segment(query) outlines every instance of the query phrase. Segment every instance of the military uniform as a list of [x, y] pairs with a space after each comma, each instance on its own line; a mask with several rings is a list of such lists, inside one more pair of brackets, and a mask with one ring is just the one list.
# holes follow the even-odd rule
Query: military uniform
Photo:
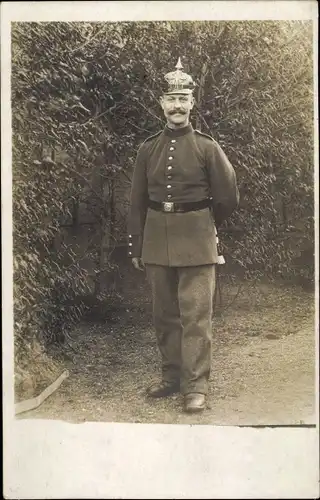
[[139, 148], [133, 174], [128, 222], [128, 257], [141, 257], [145, 265], [153, 296], [153, 315], [158, 344], [162, 357], [162, 380], [170, 382], [179, 381], [182, 394], [197, 393], [207, 394], [211, 363], [212, 301], [215, 284], [215, 265], [218, 261], [216, 228], [231, 214], [238, 204], [239, 196], [234, 169], [219, 145], [213, 138], [193, 129], [189, 123], [186, 127], [173, 129], [168, 127], [146, 140]]

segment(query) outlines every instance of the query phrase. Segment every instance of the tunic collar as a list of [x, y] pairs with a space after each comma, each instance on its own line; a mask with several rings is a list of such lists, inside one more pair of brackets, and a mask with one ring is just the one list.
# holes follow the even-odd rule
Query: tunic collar
[[167, 126], [166, 126], [164, 130], [164, 134], [170, 137], [180, 137], [185, 135], [193, 131], [193, 128], [191, 124], [186, 125], [188, 126], [182, 128], [176, 129], [172, 129]]

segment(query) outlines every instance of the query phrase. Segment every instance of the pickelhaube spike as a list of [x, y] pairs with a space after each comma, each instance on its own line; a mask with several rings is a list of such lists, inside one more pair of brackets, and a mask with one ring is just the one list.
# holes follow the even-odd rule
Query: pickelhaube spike
[[175, 67], [177, 71], [173, 71], [166, 74], [164, 78], [167, 83], [167, 88], [164, 93], [167, 94], [178, 94], [176, 93], [185, 94], [192, 94], [195, 84], [191, 76], [186, 73], [182, 72], [183, 67], [180, 56], [177, 63]]
[[178, 61], [175, 67], [176, 67], [177, 70], [182, 70], [183, 68], [181, 61], [181, 59], [179, 56]]

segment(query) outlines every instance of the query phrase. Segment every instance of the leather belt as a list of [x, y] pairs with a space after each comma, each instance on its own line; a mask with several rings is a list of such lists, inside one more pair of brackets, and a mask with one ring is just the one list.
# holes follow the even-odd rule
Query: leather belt
[[203, 209], [212, 206], [212, 200], [208, 198], [203, 200], [194, 202], [169, 202], [167, 201], [163, 202], [159, 202], [151, 200], [148, 200], [148, 207], [154, 210], [160, 211], [168, 213], [183, 213], [191, 211], [195, 211]]

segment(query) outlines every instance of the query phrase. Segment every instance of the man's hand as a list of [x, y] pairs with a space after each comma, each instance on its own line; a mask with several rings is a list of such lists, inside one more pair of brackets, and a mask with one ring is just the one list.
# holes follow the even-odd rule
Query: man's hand
[[144, 271], [144, 266], [143, 262], [141, 258], [134, 257], [133, 259], [132, 257], [132, 263], [136, 270]]

